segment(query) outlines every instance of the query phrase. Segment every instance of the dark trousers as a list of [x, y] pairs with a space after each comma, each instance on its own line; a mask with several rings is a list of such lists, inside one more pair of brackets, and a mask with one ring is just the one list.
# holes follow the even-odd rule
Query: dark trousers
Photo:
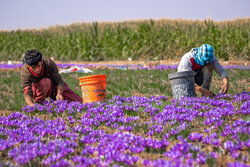
[[209, 90], [211, 81], [212, 79], [213, 71], [213, 67], [212, 63], [210, 63], [202, 67], [199, 71], [195, 76], [195, 83], [200, 86], [202, 85], [202, 87], [208, 90]]

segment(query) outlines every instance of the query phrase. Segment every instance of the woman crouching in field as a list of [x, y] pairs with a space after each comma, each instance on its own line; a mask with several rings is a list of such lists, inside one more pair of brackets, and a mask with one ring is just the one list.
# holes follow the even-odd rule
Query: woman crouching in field
[[221, 90], [221, 93], [225, 94], [228, 90], [229, 86], [229, 82], [227, 73], [226, 72], [223, 68], [218, 61], [218, 60], [214, 55], [214, 51], [212, 46], [208, 44], [203, 44], [198, 48], [194, 48], [183, 56], [178, 67], [178, 68], [177, 72], [186, 71], [194, 71], [195, 73], [195, 90], [201, 93], [205, 96], [213, 97], [215, 95], [213, 92], [209, 91], [210, 85], [212, 78], [213, 73], [213, 69], [217, 72], [222, 79], [223, 83]]

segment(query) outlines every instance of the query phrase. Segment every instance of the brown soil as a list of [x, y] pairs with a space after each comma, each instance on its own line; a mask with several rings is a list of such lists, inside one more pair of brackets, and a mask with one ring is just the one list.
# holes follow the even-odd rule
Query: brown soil
[[0, 73], [5, 72], [10, 72], [11, 71], [16, 72], [20, 72], [21, 68], [20, 67], [18, 68], [8, 69], [4, 69], [0, 68]]
[[12, 113], [13, 113], [17, 111], [12, 111], [4, 110], [0, 110], [0, 116], [7, 116], [11, 114]]

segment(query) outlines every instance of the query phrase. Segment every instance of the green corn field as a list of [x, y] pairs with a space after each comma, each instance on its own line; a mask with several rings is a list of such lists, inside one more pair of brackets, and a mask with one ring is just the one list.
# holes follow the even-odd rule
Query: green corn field
[[228, 60], [249, 60], [250, 50], [250, 19], [238, 19], [231, 21], [215, 22], [212, 20], [199, 21], [183, 20], [148, 20], [119, 22], [85, 23], [74, 24], [67, 26], [57, 26], [44, 29], [7, 31], [0, 31], [0, 60], [20, 60], [25, 51], [29, 49], [38, 49], [44, 56], [53, 57], [57, 60], [68, 61], [66, 60], [85, 61], [118, 60], [127, 60], [129, 56], [133, 60], [153, 60], [178, 59], [192, 48], [197, 47], [204, 43], [213, 45], [215, 52], [215, 56], [221, 59]]

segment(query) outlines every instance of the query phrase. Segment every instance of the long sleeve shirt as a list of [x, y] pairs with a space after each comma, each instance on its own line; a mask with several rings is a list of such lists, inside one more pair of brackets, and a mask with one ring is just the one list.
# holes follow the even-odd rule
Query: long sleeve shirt
[[[187, 53], [182, 57], [180, 62], [178, 66], [177, 72], [186, 71], [195, 71], [196, 73], [197, 74], [199, 70], [202, 67], [198, 65], [194, 60], [194, 53], [191, 49], [191, 51]], [[228, 76], [226, 72], [219, 62], [218, 63], [218, 59], [214, 56], [213, 57], [213, 61], [211, 62], [213, 65], [214, 69], [218, 74], [221, 78], [227, 77]]]

